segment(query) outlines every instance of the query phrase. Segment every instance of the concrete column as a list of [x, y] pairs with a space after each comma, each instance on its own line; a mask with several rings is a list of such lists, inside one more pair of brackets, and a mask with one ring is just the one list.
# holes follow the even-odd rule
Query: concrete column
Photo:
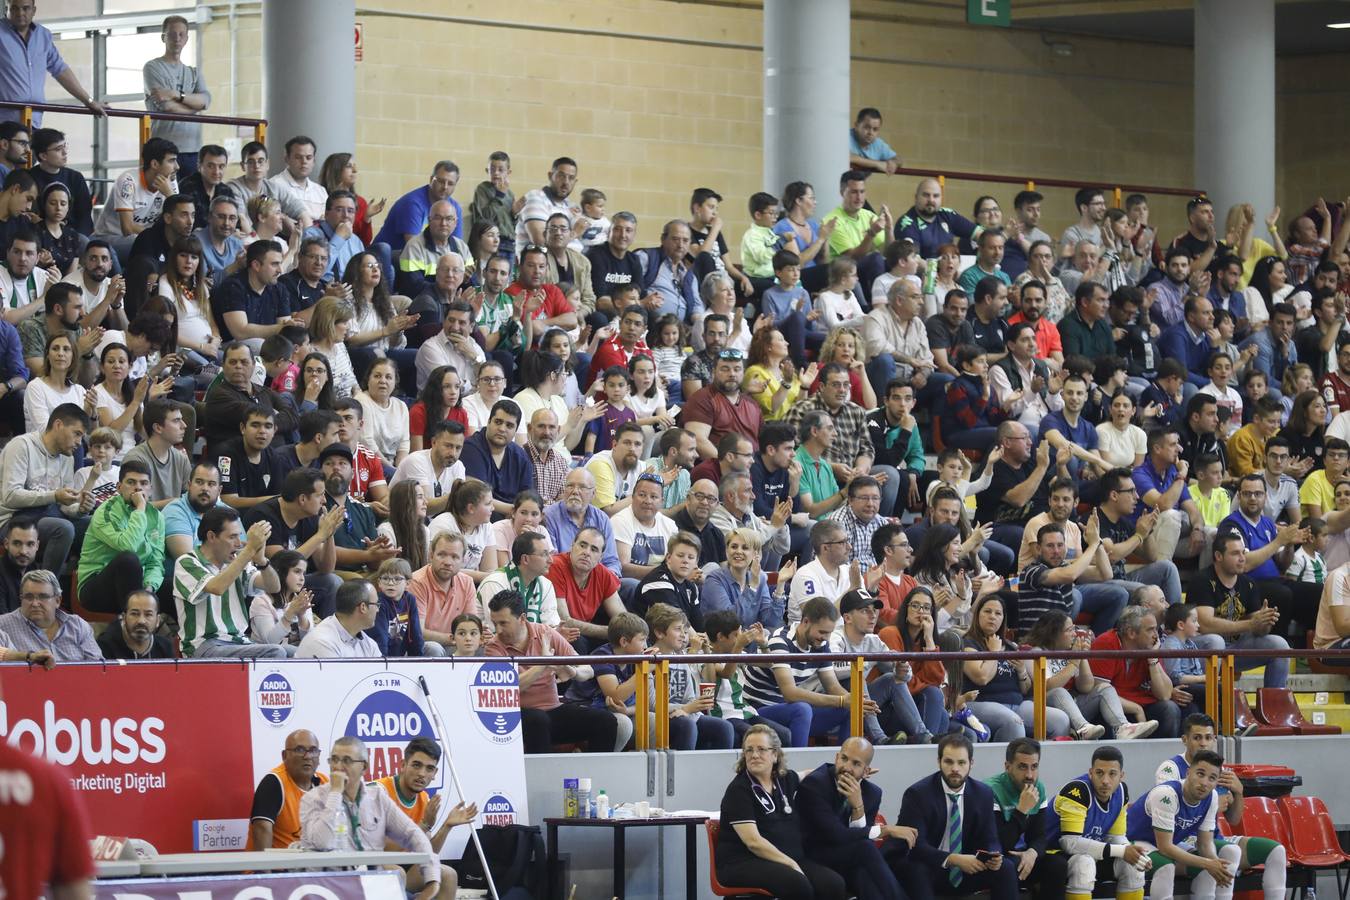
[[322, 161], [331, 152], [355, 152], [355, 95], [354, 58], [355, 0], [286, 0], [262, 3], [264, 116], [269, 120], [267, 144], [274, 172], [281, 169], [285, 141], [298, 134], [309, 135], [316, 143], [316, 162], [311, 178], [317, 179]]
[[1243, 201], [1254, 204], [1257, 224], [1275, 205], [1275, 145], [1276, 141], [1274, 0], [1196, 0], [1194, 11], [1195, 184], [1208, 192], [1214, 203], [1216, 222], [1221, 232], [1229, 205]]
[[850, 126], [850, 0], [766, 0], [764, 7], [764, 189], [778, 197], [786, 183], [802, 179], [813, 184], [822, 215], [837, 204], [839, 176], [848, 169], [848, 130]]

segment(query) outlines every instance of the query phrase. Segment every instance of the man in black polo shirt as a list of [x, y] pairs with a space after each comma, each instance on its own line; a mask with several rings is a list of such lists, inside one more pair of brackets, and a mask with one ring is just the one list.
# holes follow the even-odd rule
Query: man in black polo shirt
[[[1280, 611], [1263, 599], [1261, 587], [1246, 574], [1248, 550], [1241, 532], [1221, 530], [1214, 541], [1212, 565], [1197, 572], [1188, 586], [1187, 603], [1197, 606], [1201, 637], [1218, 636], [1218, 647], [1280, 651], [1290, 647], [1284, 638], [1272, 633], [1278, 626]], [[1264, 687], [1283, 688], [1287, 685], [1289, 660], [1285, 658], [1237, 657], [1237, 669], [1265, 666]], [[1197, 639], [1197, 643], [1208, 648], [1214, 646]]]
[[596, 310], [611, 318], [617, 315], [613, 300], [613, 294], [617, 288], [631, 284], [641, 284], [643, 273], [642, 261], [639, 255], [629, 252], [636, 235], [637, 221], [635, 216], [628, 212], [618, 212], [613, 217], [608, 244], [592, 247], [586, 254], [591, 264], [591, 280], [596, 299]]
[[193, 197], [180, 193], [166, 199], [159, 219], [137, 235], [131, 247], [128, 260], [145, 259], [152, 263], [155, 271], [163, 271], [174, 246], [178, 241], [192, 234], [195, 221]]
[[[1030, 432], [1019, 422], [1009, 419], [998, 426], [996, 440], [1003, 457], [995, 462], [990, 486], [978, 494], [976, 519], [982, 523], [992, 523], [994, 540], [1008, 547], [1020, 547], [1026, 523], [1032, 517], [1048, 510], [1048, 476], [1051, 471], [1051, 449], [1048, 442], [1041, 442], [1032, 457]], [[1065, 466], [1069, 456], [1063, 453]]]
[[257, 408], [249, 411], [244, 421], [239, 427], [239, 437], [212, 446], [211, 452], [216, 454], [221, 483], [221, 501], [242, 512], [249, 509], [277, 495], [287, 472], [281, 450], [270, 447], [276, 428], [274, 414], [268, 409]]
[[1009, 326], [1002, 315], [1008, 303], [1008, 286], [997, 278], [990, 276], [977, 281], [974, 291], [974, 302], [969, 320], [974, 343], [986, 351], [987, 361], [990, 367], [1007, 355], [1006, 338]]
[[309, 571], [304, 583], [314, 596], [313, 608], [316, 619], [326, 618], [334, 613], [336, 589], [341, 586], [343, 580], [333, 573], [336, 561], [336, 543], [333, 539], [335, 532], [344, 523], [344, 509], [338, 505], [325, 511], [325, 483], [323, 474], [319, 470], [308, 468], [293, 471], [286, 476], [280, 487], [280, 494], [249, 508], [243, 517], [246, 528], [259, 521], [267, 521], [272, 528], [265, 551], [266, 556], [270, 559], [283, 550], [294, 550], [310, 561]]
[[159, 605], [155, 593], [144, 589], [130, 591], [126, 598], [124, 608], [117, 621], [109, 625], [98, 637], [97, 642], [105, 660], [174, 659], [173, 647], [168, 638], [154, 633], [159, 624]]
[[307, 319], [309, 310], [326, 294], [342, 295], [349, 294], [349, 289], [342, 283], [331, 284], [327, 278], [330, 256], [327, 242], [320, 238], [308, 238], [301, 243], [295, 269], [280, 277], [278, 284], [287, 296], [290, 310], [297, 318]]
[[1229, 256], [1233, 250], [1217, 237], [1213, 207], [1211, 201], [1206, 197], [1201, 196], [1193, 198], [1187, 202], [1188, 229], [1172, 241], [1169, 249], [1175, 248], [1183, 250], [1191, 258], [1191, 272], [1198, 272], [1209, 268], [1214, 259]]
[[1177, 430], [1181, 444], [1181, 457], [1193, 470], [1198, 457], [1208, 454], [1218, 455], [1223, 464], [1224, 471], [1228, 471], [1226, 444], [1218, 438], [1218, 411], [1217, 400], [1213, 395], [1196, 393], [1187, 404], [1185, 420]]
[[961, 373], [955, 366], [951, 358], [951, 352], [956, 346], [975, 342], [972, 326], [967, 317], [968, 298], [964, 290], [955, 287], [945, 296], [941, 312], [924, 320], [930, 347], [938, 370], [957, 378]]
[[212, 298], [213, 313], [223, 340], [246, 340], [256, 350], [264, 339], [279, 332], [287, 325], [305, 323], [292, 317], [289, 295], [278, 284], [281, 273], [283, 253], [273, 241], [259, 240], [247, 246], [245, 270], [222, 281]]

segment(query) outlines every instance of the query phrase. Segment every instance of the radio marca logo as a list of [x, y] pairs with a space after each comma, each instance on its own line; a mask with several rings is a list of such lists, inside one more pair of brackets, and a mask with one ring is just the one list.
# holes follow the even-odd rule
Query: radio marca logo
[[[442, 744], [440, 737], [435, 733], [430, 712], [424, 705], [425, 700], [414, 679], [392, 673], [380, 673], [360, 680], [343, 700], [334, 719], [333, 735], [354, 735], [366, 744], [369, 765], [366, 776], [370, 781], [397, 774], [406, 744], [414, 738], [425, 737]], [[444, 788], [446, 766], [442, 765], [427, 789], [431, 795]]]
[[493, 793], [484, 804], [481, 815], [483, 825], [504, 826], [516, 824], [516, 811], [512, 802], [504, 793]]
[[281, 725], [286, 722], [295, 706], [295, 693], [288, 679], [278, 672], [272, 671], [263, 675], [255, 691], [256, 706], [265, 721], [272, 725]]
[[516, 667], [509, 663], [486, 663], [480, 665], [469, 685], [469, 701], [472, 709], [491, 740], [500, 744], [509, 744], [516, 738], [521, 718], [519, 706], [519, 683]]

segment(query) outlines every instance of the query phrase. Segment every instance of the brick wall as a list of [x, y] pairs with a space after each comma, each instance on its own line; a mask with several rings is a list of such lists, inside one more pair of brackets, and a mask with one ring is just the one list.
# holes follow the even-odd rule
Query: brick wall
[[[448, 6], [435, 0], [400, 0], [398, 14], [357, 12], [365, 33], [365, 58], [357, 68], [357, 158], [363, 195], [391, 197], [425, 180], [433, 162], [444, 156], [458, 161], [464, 174], [457, 197], [468, 198], [493, 149], [511, 152], [517, 193], [542, 184], [551, 158], [565, 153], [579, 159], [581, 187], [599, 187], [608, 194], [610, 211], [632, 209], [642, 222], [639, 241], [654, 243], [661, 221], [686, 214], [689, 189], [706, 185], [723, 192], [727, 235], [734, 246], [749, 220], [744, 201], [760, 184], [762, 131], [761, 14], [758, 9], [653, 0], [596, 0], [568, 5], [540, 0], [473, 0]], [[1192, 185], [1191, 52], [1180, 48], [1074, 36], [1072, 57], [1056, 57], [1035, 32], [902, 19], [885, 11], [899, 6], [862, 2], [854, 6], [852, 104], [878, 106], [886, 119], [884, 134], [911, 166], [1182, 186]], [[262, 106], [260, 16], [240, 16], [234, 37], [238, 62], [237, 99], [227, 86], [232, 33], [222, 15], [202, 35], [202, 62], [214, 87], [215, 110], [257, 115]], [[1282, 128], [1280, 193], [1287, 209], [1337, 185], [1348, 127], [1343, 117], [1326, 114], [1324, 131]], [[1281, 65], [1281, 121], [1315, 122], [1317, 108], [1345, 109], [1345, 97], [1312, 92], [1333, 79], [1304, 79], [1301, 70]], [[994, 193], [1009, 211], [1016, 186], [952, 182], [946, 202], [967, 215], [979, 194]], [[897, 215], [911, 204], [914, 179], [875, 177], [868, 186], [874, 204], [886, 202]], [[1047, 189], [1043, 227], [1056, 234], [1074, 218], [1070, 190]], [[1168, 235], [1183, 227], [1182, 201], [1158, 198], [1152, 204], [1154, 222]], [[834, 205], [835, 186], [816, 185], [824, 210]], [[1344, 60], [1324, 61], [1344, 73]], [[341, 102], [316, 93], [316, 102]]]

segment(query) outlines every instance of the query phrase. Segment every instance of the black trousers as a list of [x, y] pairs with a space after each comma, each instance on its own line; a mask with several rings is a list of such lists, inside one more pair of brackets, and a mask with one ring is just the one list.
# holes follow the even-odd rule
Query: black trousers
[[79, 600], [84, 607], [92, 611], [104, 613], [119, 613], [123, 610], [127, 597], [131, 591], [144, 587], [144, 571], [140, 559], [131, 551], [123, 551], [112, 558], [104, 568], [85, 579], [79, 586]]
[[810, 860], [798, 860], [802, 873], [785, 865], [758, 858], [724, 863], [719, 860], [717, 866], [717, 878], [722, 884], [733, 887], [757, 887], [766, 890], [779, 900], [844, 900], [847, 896], [844, 879], [834, 870]]
[[878, 846], [871, 840], [856, 840], [846, 844], [825, 847], [814, 843], [809, 844], [808, 854], [811, 860], [826, 866], [842, 876], [851, 892], [860, 900], [905, 900], [905, 896]]
[[1064, 900], [1067, 886], [1067, 864], [1068, 854], [1040, 852], [1038, 855], [1032, 871], [1024, 883], [1031, 891], [1036, 900]]
[[550, 710], [522, 709], [522, 731], [526, 753], [550, 753], [556, 743], [585, 743], [590, 752], [612, 752], [616, 743], [618, 723], [613, 714], [607, 710], [574, 704], [564, 703]]
[[909, 859], [897, 868], [896, 874], [902, 888], [911, 900], [933, 900], [938, 894], [949, 895], [968, 895], [989, 889], [992, 900], [1018, 900], [1019, 886], [1014, 858], [1005, 854], [1002, 867], [995, 872], [985, 871], [963, 876], [959, 885], [954, 887], [949, 880], [947, 869], [929, 867]]

